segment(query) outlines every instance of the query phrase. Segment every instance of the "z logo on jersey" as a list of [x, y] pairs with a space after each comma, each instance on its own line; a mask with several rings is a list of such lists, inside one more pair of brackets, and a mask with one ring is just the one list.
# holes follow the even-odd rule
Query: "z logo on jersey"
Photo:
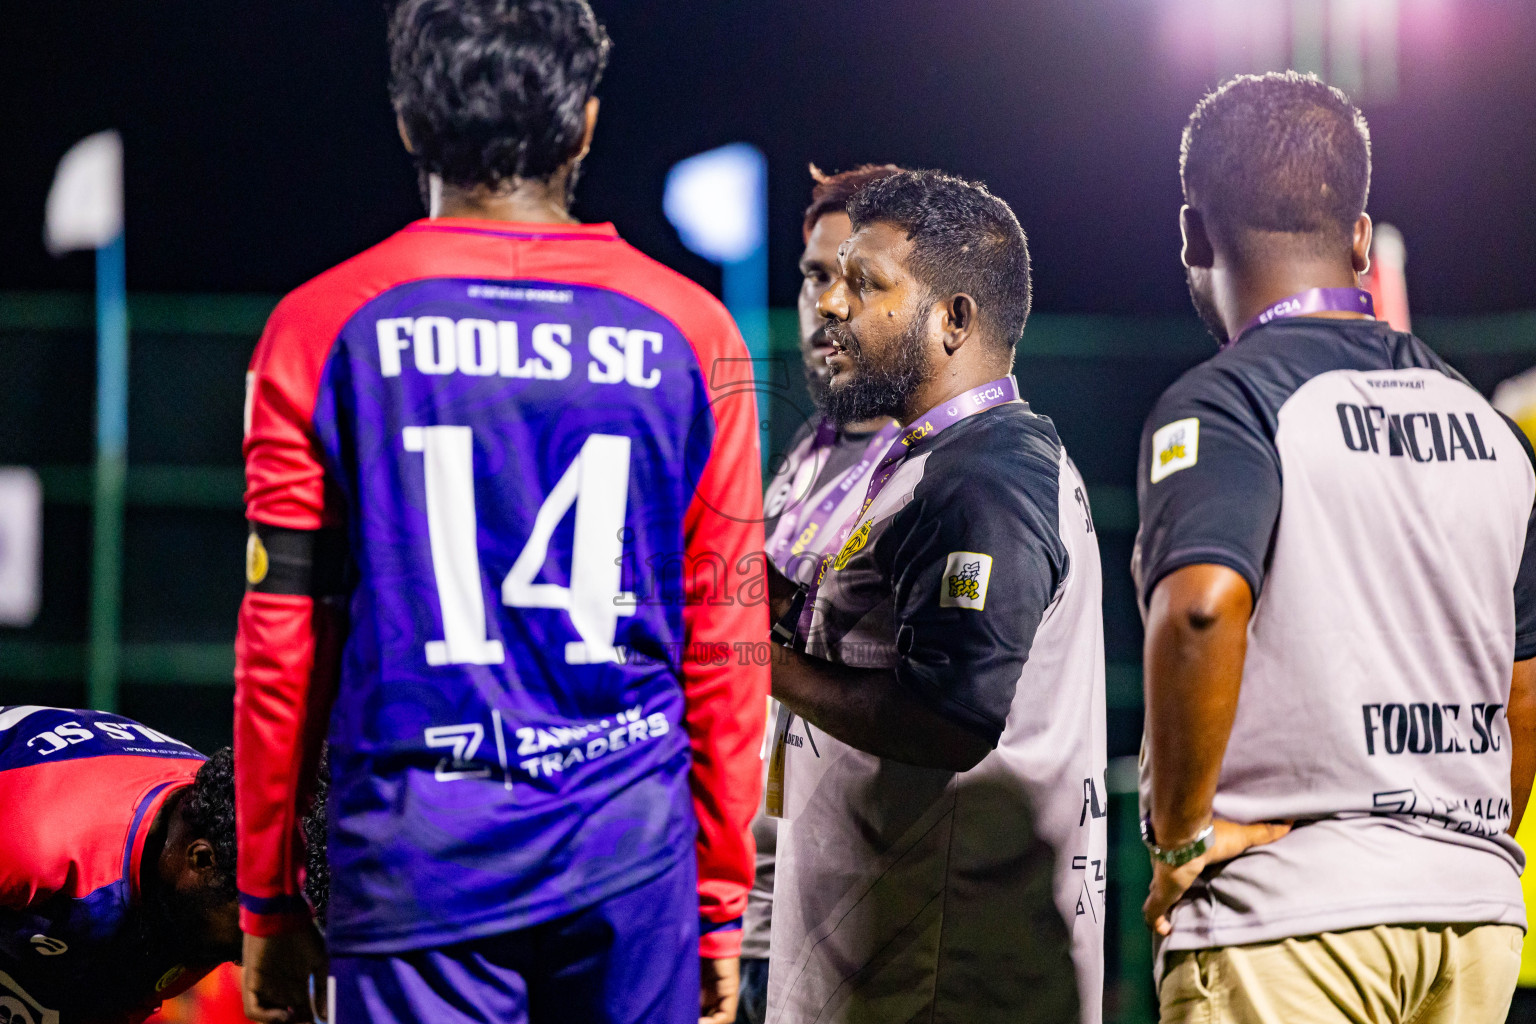
[[487, 777], [491, 774], [489, 766], [477, 764], [476, 757], [480, 745], [484, 738], [484, 727], [476, 722], [447, 726], [429, 727], [424, 730], [424, 738], [427, 748], [449, 748], [452, 752], [451, 756], [442, 758], [434, 769], [434, 778], [438, 781], [451, 781], [462, 779]]

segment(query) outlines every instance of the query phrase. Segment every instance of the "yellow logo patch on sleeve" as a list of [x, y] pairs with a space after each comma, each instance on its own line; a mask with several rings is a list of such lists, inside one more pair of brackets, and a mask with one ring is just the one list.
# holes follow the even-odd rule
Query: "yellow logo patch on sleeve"
[[1200, 421], [1196, 416], [1172, 422], [1160, 428], [1153, 434], [1150, 482], [1156, 484], [1171, 474], [1193, 466], [1198, 462]]
[[940, 594], [940, 606], [980, 610], [984, 609], [993, 561], [992, 556], [982, 553], [958, 551], [949, 554], [944, 571]]

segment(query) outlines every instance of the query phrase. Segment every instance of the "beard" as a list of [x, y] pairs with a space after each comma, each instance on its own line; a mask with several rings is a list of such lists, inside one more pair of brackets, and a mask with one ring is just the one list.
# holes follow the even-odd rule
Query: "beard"
[[930, 376], [931, 368], [926, 341], [926, 324], [921, 317], [914, 317], [894, 344], [885, 365], [878, 365], [869, 360], [854, 332], [845, 323], [831, 322], [825, 328], [827, 338], [842, 348], [853, 365], [851, 369], [827, 380], [824, 410], [840, 426], [880, 417], [900, 418], [906, 411], [912, 397]]
[[1197, 275], [1196, 269], [1186, 267], [1186, 278], [1192, 302], [1197, 314], [1218, 345], [1218, 349], [1225, 348], [1230, 341], [1227, 329], [1216, 307], [1212, 293], [1209, 270]]
[[826, 327], [817, 329], [805, 345], [802, 356], [802, 366], [806, 386], [812, 402], [818, 410], [826, 411], [830, 390], [831, 373], [823, 358], [819, 364], [811, 362], [808, 357], [815, 346], [824, 342], [826, 338]]

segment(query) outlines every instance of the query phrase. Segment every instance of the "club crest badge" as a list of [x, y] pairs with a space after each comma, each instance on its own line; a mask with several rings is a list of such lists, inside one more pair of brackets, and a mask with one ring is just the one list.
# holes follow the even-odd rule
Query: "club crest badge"
[[246, 552], [246, 579], [248, 584], [252, 586], [258, 585], [266, 578], [269, 568], [269, 556], [257, 533], [253, 530], [248, 536]]
[[1196, 416], [1172, 422], [1158, 429], [1153, 435], [1150, 483], [1156, 484], [1175, 472], [1194, 466], [1198, 461], [1200, 421]]
[[840, 571], [845, 568], [851, 558], [865, 546], [869, 536], [873, 520], [868, 520], [851, 533], [831, 564], [831, 568], [835, 571]]
[[940, 598], [940, 607], [952, 607], [980, 610], [984, 609], [993, 561], [992, 556], [981, 553], [960, 551], [950, 553], [947, 560], [941, 585]]

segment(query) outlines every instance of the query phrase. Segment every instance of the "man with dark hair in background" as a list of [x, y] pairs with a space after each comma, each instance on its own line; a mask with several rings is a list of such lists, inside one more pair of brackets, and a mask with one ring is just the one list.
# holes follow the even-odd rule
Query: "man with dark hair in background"
[[[895, 436], [896, 423], [888, 417], [840, 425], [825, 415], [825, 398], [831, 374], [826, 357], [833, 351], [816, 304], [838, 274], [838, 250], [851, 233], [845, 204], [860, 187], [901, 170], [893, 165], [866, 164], [831, 176], [812, 165], [812, 200], [803, 217], [804, 248], [799, 261], [802, 282], [798, 298], [800, 349], [808, 391], [819, 416], [799, 430], [781, 467], [765, 490], [765, 530], [768, 554], [778, 571], [797, 582], [808, 583], [838, 526], [857, 509], [878, 460]], [[738, 1015], [739, 1024], [762, 1024], [766, 1008], [766, 989], [774, 875], [776, 823], [765, 802], [754, 819], [753, 831], [757, 847], [756, 871], [744, 921], [741, 998]]]
[[1182, 137], [1184, 259], [1194, 304], [1222, 348], [1165, 392], [1147, 422], [1140, 449], [1140, 529], [1134, 570], [1146, 618], [1146, 732], [1141, 793], [1154, 876], [1144, 914], [1157, 935], [1157, 973], [1163, 1022], [1237, 1020], [1263, 1023], [1503, 1021], [1515, 982], [1525, 921], [1519, 879], [1523, 859], [1513, 839], [1536, 772], [1536, 474], [1525, 438], [1420, 340], [1376, 320], [1357, 276], [1368, 267], [1370, 152], [1366, 122], [1345, 95], [1310, 76], [1287, 73], [1234, 79], [1199, 102]]
[[765, 633], [757, 414], [750, 390], [711, 395], [714, 363], [748, 358], [735, 325], [714, 297], [623, 243], [610, 224], [580, 224], [570, 211], [575, 180], [593, 135], [609, 39], [585, 0], [402, 0], [390, 18], [391, 94], [401, 136], [424, 178], [430, 215], [291, 293], [274, 311], [252, 361], [245, 449], [250, 557], [237, 646], [236, 746], [247, 1013], [267, 1023], [308, 1017], [308, 984], [326, 969], [318, 938], [302, 908], [289, 855], [304, 769], [329, 729], [332, 784], [330, 956], [332, 1020], [686, 1024], [734, 1019], [741, 921], [754, 863], [749, 825], [759, 792], [767, 669], [717, 655]]
[[[31, 706], [0, 707], [0, 817], [6, 838], [0, 846], [0, 1007], [8, 1024], [134, 1024], [149, 1017], [162, 1002], [184, 992], [220, 964], [241, 958], [236, 875], [235, 797], [232, 755], [227, 747], [207, 759], [185, 744], [128, 718], [102, 712]], [[323, 851], [314, 848], [304, 892], [319, 910], [324, 907]]]
[[769, 1021], [1097, 1022], [1100, 1018], [1105, 871], [1105, 705], [1099, 557], [1084, 488], [1051, 423], [1020, 400], [1010, 370], [1031, 302], [1026, 238], [1010, 208], [980, 185], [933, 171], [901, 172], [869, 183], [847, 203], [852, 235], [841, 247], [837, 274], [818, 302], [831, 346], [827, 414], [843, 425], [891, 416], [903, 426], [806, 587], [774, 575], [775, 636], [790, 648], [773, 665], [773, 693], [782, 703], [772, 743], [768, 792], [782, 814], [771, 947]]

